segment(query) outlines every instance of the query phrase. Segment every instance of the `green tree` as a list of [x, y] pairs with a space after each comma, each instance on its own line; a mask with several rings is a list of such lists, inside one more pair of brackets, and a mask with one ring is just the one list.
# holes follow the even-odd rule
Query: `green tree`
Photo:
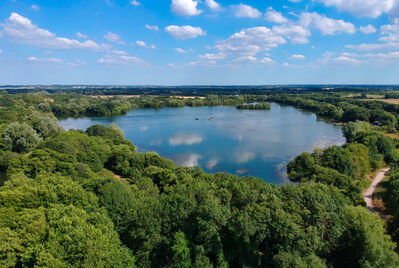
[[9, 124], [5, 131], [3, 138], [4, 144], [8, 146], [11, 150], [15, 152], [22, 153], [27, 152], [33, 150], [37, 146], [41, 139], [35, 130], [31, 127], [25, 123], [14, 122], [14, 123]]
[[174, 236], [174, 240], [173, 244], [171, 248], [173, 253], [172, 261], [172, 265], [170, 266], [177, 268], [188, 268], [192, 266], [190, 254], [190, 250], [188, 244], [188, 242], [183, 232], [176, 232]]

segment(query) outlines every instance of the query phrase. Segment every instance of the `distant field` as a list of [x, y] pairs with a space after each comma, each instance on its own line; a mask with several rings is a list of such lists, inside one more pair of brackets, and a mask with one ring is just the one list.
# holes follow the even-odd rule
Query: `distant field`
[[392, 104], [398, 105], [399, 103], [399, 99], [385, 99], [376, 98], [372, 99], [360, 99], [363, 101], [379, 101], [387, 103]]
[[[383, 99], [385, 96], [386, 95], [370, 94], [366, 94], [367, 98], [374, 99]], [[359, 97], [362, 95], [360, 94], [348, 94], [343, 97], [347, 98]]]

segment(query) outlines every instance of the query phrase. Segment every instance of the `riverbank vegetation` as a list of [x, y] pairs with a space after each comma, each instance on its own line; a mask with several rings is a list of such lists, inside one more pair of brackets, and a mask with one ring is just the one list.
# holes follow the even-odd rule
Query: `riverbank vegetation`
[[[156, 96], [100, 98], [75, 94], [35, 94], [0, 95], [0, 171], [5, 180], [0, 192], [0, 267], [39, 266], [136, 267], [397, 267], [399, 263], [395, 245], [378, 215], [373, 215], [362, 206], [361, 191], [367, 185], [366, 174], [385, 165], [397, 166], [399, 160], [398, 143], [379, 132], [379, 128], [397, 129], [397, 110], [383, 103], [370, 106], [355, 100], [339, 100], [338, 96], [312, 93], [305, 97], [294, 95], [207, 95], [205, 99], [178, 99], [166, 96]], [[65, 116], [114, 115], [124, 114], [131, 109], [213, 105], [238, 106], [238, 104], [273, 101], [312, 111], [337, 122], [351, 122], [343, 127], [348, 144], [301, 154], [287, 166], [290, 179], [300, 184], [276, 186], [252, 177], [240, 177], [225, 173], [211, 174], [204, 173], [201, 168], [175, 167], [174, 163], [153, 153], [140, 153], [115, 124], [109, 127], [93, 126], [84, 131], [78, 130], [65, 131], [57, 126], [56, 120]], [[396, 224], [392, 223], [388, 230], [394, 239], [398, 241]], [[382, 122], [382, 127], [371, 127], [374, 121]], [[399, 207], [393, 191], [391, 203]]]

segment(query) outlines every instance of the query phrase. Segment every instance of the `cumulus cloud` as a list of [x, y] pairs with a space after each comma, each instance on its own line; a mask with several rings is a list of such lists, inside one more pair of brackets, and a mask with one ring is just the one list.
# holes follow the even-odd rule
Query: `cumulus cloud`
[[200, 27], [195, 27], [188, 25], [182, 26], [170, 25], [165, 28], [164, 31], [173, 37], [177, 39], [188, 39], [195, 38], [199, 36], [205, 36], [207, 31], [203, 31]]
[[214, 0], [206, 0], [205, 3], [210, 9], [214, 11], [218, 11], [221, 10], [221, 5], [217, 2]]
[[141, 41], [139, 40], [135, 42], [137, 46], [143, 47], [146, 48], [154, 49], [157, 47], [154, 45], [148, 45], [143, 41]]
[[76, 40], [63, 37], [58, 37], [53, 33], [45, 29], [40, 28], [32, 23], [29, 19], [20, 15], [16, 13], [11, 13], [10, 17], [1, 25], [4, 28], [0, 32], [0, 36], [7, 37], [13, 42], [21, 44], [25, 44], [34, 46], [42, 48], [53, 49], [88, 49], [97, 50], [108, 49], [109, 46], [101, 44], [101, 45], [91, 40], [87, 40], [83, 42]]
[[189, 52], [189, 50], [185, 50], [181, 48], [175, 48], [175, 50], [177, 53], [184, 54]]
[[311, 13], [304, 12], [300, 16], [300, 23], [305, 26], [309, 27], [313, 27], [317, 29], [324, 35], [332, 35], [342, 33], [347, 33], [352, 34], [356, 32], [356, 28], [352, 23], [346, 22], [342, 20], [337, 20], [329, 18], [323, 15], [321, 15], [315, 12]]
[[340, 11], [346, 11], [351, 13], [357, 16], [366, 17], [370, 17], [375, 18], [379, 16], [384, 13], [390, 13], [398, 5], [398, 1], [394, 0], [316, 0], [323, 3], [327, 6], [334, 6]]
[[198, 15], [202, 13], [202, 11], [197, 8], [198, 2], [199, 1], [189, 0], [172, 0], [170, 7], [171, 7], [172, 12], [178, 15], [183, 16], [193, 16]]
[[217, 42], [216, 48], [221, 52], [225, 54], [227, 53], [255, 55], [256, 53], [264, 51], [268, 51], [272, 48], [282, 44], [286, 43], [286, 41], [282, 36], [277, 34], [270, 29], [266, 27], [253, 27], [251, 28], [244, 29], [232, 35], [227, 39]]
[[146, 24], [145, 27], [149, 30], [155, 31], [159, 31], [159, 27], [155, 25], [150, 25]]
[[129, 3], [134, 6], [140, 6], [141, 4], [139, 1], [135, 0], [131, 0]]
[[299, 54], [295, 54], [293, 55], [289, 58], [296, 60], [304, 60], [307, 58], [303, 55]]
[[376, 32], [377, 31], [375, 27], [372, 25], [368, 25], [366, 26], [362, 26], [360, 27], [360, 31], [365, 34], [371, 34]]
[[388, 25], [384, 25], [380, 27], [380, 32], [381, 36], [378, 40], [381, 42], [379, 43], [364, 43], [357, 45], [347, 45], [346, 48], [347, 48], [366, 51], [377, 50], [392, 50], [399, 49], [399, 24], [390, 24]]
[[232, 5], [231, 7], [235, 16], [240, 18], [244, 17], [253, 18], [258, 18], [263, 14], [258, 10], [248, 5], [240, 3], [241, 4], [236, 5]]
[[268, 20], [268, 21], [280, 24], [284, 24], [288, 22], [289, 20], [283, 16], [281, 12], [279, 12], [275, 11], [272, 7], [269, 7], [265, 15], [266, 20]]
[[291, 43], [296, 44], [304, 44], [309, 42], [308, 38], [311, 36], [311, 32], [308, 27], [306, 27], [302, 26], [291, 23], [290, 24], [275, 26], [272, 27], [274, 33], [285, 37], [291, 41]]
[[104, 38], [109, 41], [112, 42], [120, 44], [125, 44], [125, 43], [121, 38], [120, 36], [116, 34], [111, 32], [108, 32], [104, 35], [103, 36]]

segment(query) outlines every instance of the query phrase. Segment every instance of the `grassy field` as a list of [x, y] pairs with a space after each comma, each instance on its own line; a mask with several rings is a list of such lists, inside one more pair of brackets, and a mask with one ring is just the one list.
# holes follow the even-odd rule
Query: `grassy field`
[[387, 103], [392, 104], [398, 105], [399, 103], [399, 99], [384, 99], [378, 98], [374, 98], [372, 99], [359, 99], [362, 101], [379, 101]]

